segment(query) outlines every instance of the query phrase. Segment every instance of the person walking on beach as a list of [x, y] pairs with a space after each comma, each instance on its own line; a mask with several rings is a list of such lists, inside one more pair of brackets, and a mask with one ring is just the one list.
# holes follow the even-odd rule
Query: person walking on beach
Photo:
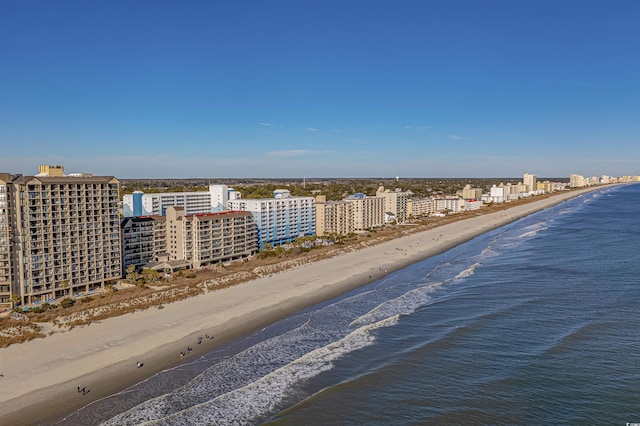
[[139, 362], [137, 362], [137, 367], [140, 368], [143, 366], [143, 363]]

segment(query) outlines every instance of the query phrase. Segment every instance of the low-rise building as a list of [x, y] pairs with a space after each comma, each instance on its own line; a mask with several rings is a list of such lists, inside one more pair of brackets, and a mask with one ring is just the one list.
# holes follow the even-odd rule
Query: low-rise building
[[455, 197], [445, 197], [441, 198], [434, 198], [434, 206], [435, 212], [442, 213], [457, 213], [463, 210], [464, 206], [464, 199]]
[[435, 211], [435, 207], [434, 202], [431, 198], [425, 198], [423, 199], [412, 199], [408, 200], [407, 205], [407, 216], [413, 218], [417, 218], [421, 217], [428, 216]]

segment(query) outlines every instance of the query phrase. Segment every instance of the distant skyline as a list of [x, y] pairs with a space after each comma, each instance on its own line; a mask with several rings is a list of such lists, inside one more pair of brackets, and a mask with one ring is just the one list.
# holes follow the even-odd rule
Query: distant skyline
[[66, 172], [88, 172], [122, 178], [467, 177], [519, 177], [525, 171], [539, 176], [560, 177], [575, 173], [587, 176], [640, 174], [640, 2], [633, 0], [580, 0], [304, 1], [73, 1], [12, 1], [0, 3], [0, 172], [36, 174], [39, 164], [63, 164]]

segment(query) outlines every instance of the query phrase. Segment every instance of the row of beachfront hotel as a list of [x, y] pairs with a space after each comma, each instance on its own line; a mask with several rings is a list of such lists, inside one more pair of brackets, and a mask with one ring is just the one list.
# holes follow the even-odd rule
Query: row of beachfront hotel
[[[65, 174], [62, 166], [41, 165], [38, 175], [28, 176], [0, 173], [0, 312], [9, 310], [14, 300], [26, 305], [55, 300], [71, 295], [87, 295], [118, 283], [130, 267], [163, 270], [198, 268], [213, 264], [248, 258], [264, 247], [288, 243], [299, 237], [306, 236], [363, 232], [386, 224], [432, 214], [442, 214], [477, 209], [487, 202], [504, 202], [526, 196], [563, 189], [565, 184], [537, 181], [536, 176], [525, 173], [523, 183], [493, 186], [489, 193], [467, 186], [455, 196], [414, 199], [410, 191], [390, 190], [380, 187], [375, 195], [355, 194], [339, 201], [328, 201], [322, 197], [292, 197], [287, 189], [275, 190], [273, 199], [243, 199], [240, 193], [224, 185], [210, 185], [209, 191], [153, 194], [133, 193], [119, 200], [119, 181], [115, 177], [86, 174]], [[572, 174], [570, 186], [580, 186], [613, 182], [611, 178], [583, 178]]]

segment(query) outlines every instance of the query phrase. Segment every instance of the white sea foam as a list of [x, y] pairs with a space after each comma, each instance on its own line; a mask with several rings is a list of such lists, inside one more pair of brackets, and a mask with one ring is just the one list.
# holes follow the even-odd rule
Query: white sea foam
[[494, 257], [500, 255], [500, 253], [499, 252], [494, 250], [492, 246], [488, 246], [481, 252], [479, 257], [486, 258]]
[[461, 279], [466, 278], [474, 274], [476, 268], [482, 265], [479, 263], [474, 263], [474, 264], [459, 273], [455, 276], [455, 279]]
[[400, 315], [407, 315], [413, 313], [418, 308], [427, 304], [432, 298], [428, 295], [438, 286], [442, 283], [436, 283], [428, 286], [424, 286], [410, 290], [398, 297], [386, 301], [350, 323], [348, 327], [363, 326], [385, 320], [388, 318], [394, 318]]
[[309, 353], [341, 339], [352, 331], [346, 326], [353, 318], [353, 311], [377, 299], [370, 294], [361, 297], [353, 296], [331, 305], [311, 314], [304, 323], [289, 331], [258, 343], [231, 357], [211, 366], [187, 384], [172, 392], [144, 402], [107, 421], [103, 425], [134, 425], [167, 418], [175, 413], [184, 411], [239, 389], [244, 388], [264, 377], [270, 377], [276, 371], [294, 362]]
[[253, 424], [270, 413], [280, 409], [279, 405], [289, 397], [295, 386], [332, 368], [334, 362], [349, 353], [373, 344], [375, 338], [370, 332], [378, 328], [391, 326], [397, 323], [398, 317], [396, 316], [359, 328], [338, 341], [312, 351], [283, 367], [278, 369], [254, 382], [208, 401], [173, 414], [167, 417], [142, 424], [153, 425], [182, 425], [205, 424], [211, 425], [230, 424]]

